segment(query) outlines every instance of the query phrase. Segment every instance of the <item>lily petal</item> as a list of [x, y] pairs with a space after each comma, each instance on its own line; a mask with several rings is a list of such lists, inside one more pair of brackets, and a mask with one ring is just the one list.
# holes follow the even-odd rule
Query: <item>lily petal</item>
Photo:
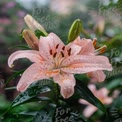
[[65, 47], [69, 49], [71, 48], [71, 55], [76, 55], [81, 51], [82, 47], [73, 43], [70, 43]]
[[39, 52], [34, 50], [27, 50], [23, 51], [17, 51], [10, 55], [9, 60], [8, 58], [8, 63], [9, 67], [12, 67], [13, 66], [13, 62], [18, 59], [22, 58], [26, 58], [33, 62], [40, 63], [41, 63], [42, 60], [43, 62], [43, 58], [41, 57]]
[[94, 55], [95, 50], [93, 45], [93, 41], [91, 39], [87, 39], [83, 38], [85, 39], [80, 39], [80, 37], [76, 38], [76, 39], [73, 43], [77, 45], [82, 47], [82, 51], [81, 49], [80, 54], [85, 55]]
[[[46, 37], [40, 37], [39, 50], [41, 54], [42, 57], [46, 59], [50, 59], [49, 56], [51, 55], [50, 52], [51, 50], [52, 52], [52, 53], [56, 51], [57, 50], [57, 52], [60, 52], [62, 48], [64, 45], [63, 43], [56, 34], [52, 33], [51, 33]], [[56, 46], [58, 46], [58, 47], [56, 50]]]
[[95, 71], [87, 73], [88, 77], [90, 77], [90, 81], [93, 82], [97, 82], [95, 81], [102, 82], [105, 80], [106, 76], [103, 71], [99, 70], [97, 71]]
[[22, 92], [26, 90], [29, 85], [34, 82], [42, 79], [46, 79], [50, 78], [46, 75], [45, 71], [46, 73], [47, 68], [46, 64], [35, 63], [33, 64], [28, 68], [26, 69], [21, 78], [17, 86], [17, 90]]
[[61, 86], [61, 91], [60, 91], [62, 96], [65, 98], [68, 98], [72, 96], [74, 92], [74, 87], [76, 82], [74, 76], [72, 74], [68, 74], [63, 72], [62, 73], [53, 77], [54, 81], [59, 84], [60, 88]]
[[96, 107], [92, 105], [89, 105], [84, 109], [83, 114], [85, 117], [89, 117], [98, 109]]
[[104, 56], [98, 56], [82, 55], [78, 55], [74, 56], [71, 56], [65, 59], [62, 63], [64, 66], [64, 67], [60, 69], [65, 72], [78, 74], [80, 73], [84, 73], [91, 72], [97, 70], [107, 70], [111, 71], [112, 69], [112, 67], [110, 63], [109, 62], [108, 58]]
[[113, 100], [112, 98], [108, 97], [105, 99], [104, 98], [104, 103], [107, 104], [111, 104]]

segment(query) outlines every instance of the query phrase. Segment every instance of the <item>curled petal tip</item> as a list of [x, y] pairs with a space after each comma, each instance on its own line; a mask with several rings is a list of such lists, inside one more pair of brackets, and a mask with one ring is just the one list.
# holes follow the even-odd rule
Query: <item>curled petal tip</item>
[[10, 67], [13, 68], [14, 67], [13, 63]]
[[112, 71], [113, 70], [112, 66], [110, 66], [109, 71]]
[[69, 88], [71, 87], [67, 88], [61, 88], [61, 93], [64, 98], [67, 99], [72, 96], [74, 92], [74, 88]]
[[12, 64], [10, 65], [9, 63], [9, 67], [12, 68], [15, 66]]

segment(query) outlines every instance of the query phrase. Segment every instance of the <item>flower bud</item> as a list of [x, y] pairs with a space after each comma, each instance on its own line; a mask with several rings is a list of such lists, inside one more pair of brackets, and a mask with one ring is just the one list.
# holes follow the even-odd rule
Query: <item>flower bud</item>
[[30, 15], [28, 13], [24, 18], [25, 21], [28, 27], [34, 32], [36, 30], [40, 30], [45, 36], [48, 35], [48, 34], [42, 26]]
[[105, 28], [105, 20], [101, 18], [102, 19], [98, 20], [94, 28], [95, 32], [99, 35], [103, 34], [103, 32]]
[[35, 50], [39, 50], [38, 49], [39, 42], [37, 37], [35, 36], [34, 32], [28, 29], [27, 29], [23, 31], [22, 34], [25, 40], [29, 47], [30, 47]]
[[71, 26], [68, 34], [68, 42], [71, 42], [75, 40], [80, 34], [82, 30], [82, 23], [80, 19], [76, 19]]

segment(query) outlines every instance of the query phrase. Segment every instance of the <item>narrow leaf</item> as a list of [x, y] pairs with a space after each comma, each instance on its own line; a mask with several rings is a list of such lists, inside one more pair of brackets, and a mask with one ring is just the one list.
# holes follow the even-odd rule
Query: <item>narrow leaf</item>
[[38, 112], [34, 118], [33, 122], [54, 122], [53, 119], [54, 114], [56, 106], [55, 104], [49, 104], [47, 105]]
[[12, 107], [14, 107], [24, 103], [28, 101], [41, 93], [43, 93], [51, 91], [51, 87], [52, 89], [51, 84], [52, 81], [50, 80], [46, 80], [47, 81], [51, 83], [47, 85], [49, 86], [43, 84], [41, 83], [45, 80], [41, 80], [39, 81], [38, 81], [35, 83], [31, 84], [29, 88], [25, 91], [19, 94], [15, 99], [12, 104]]
[[25, 70], [25, 69], [18, 71], [14, 73], [11, 77], [9, 77], [5, 83], [6, 86], [11, 80], [12, 80], [23, 73]]

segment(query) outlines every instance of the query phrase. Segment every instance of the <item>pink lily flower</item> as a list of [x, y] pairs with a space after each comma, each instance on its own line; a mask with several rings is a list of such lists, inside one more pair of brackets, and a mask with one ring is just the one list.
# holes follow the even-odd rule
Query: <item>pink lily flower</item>
[[112, 69], [111, 65], [108, 60], [109, 59], [104, 56], [84, 55], [78, 55], [81, 50], [81, 47], [77, 45], [73, 44], [65, 45], [64, 44], [59, 38], [58, 36], [53, 33], [51, 33], [46, 37], [40, 37], [39, 46], [39, 51], [33, 50], [16, 51], [10, 56], [8, 60], [8, 64], [10, 67], [13, 66], [13, 62], [17, 59], [22, 58], [27, 58], [32, 62], [34, 62], [30, 67], [26, 69], [21, 78], [17, 86], [17, 90], [22, 92], [27, 89], [28, 86], [35, 81], [43, 79], [46, 79], [53, 78], [54, 82], [59, 84], [61, 91], [60, 89], [61, 94], [64, 98], [68, 98], [73, 95], [74, 91], [74, 87], [76, 83], [74, 76], [74, 74], [88, 73], [89, 72], [99, 70], [107, 70], [111, 71]]
[[[73, 43], [77, 45], [81, 46], [82, 49], [81, 50], [79, 54], [82, 55], [94, 55], [94, 56], [101, 53], [105, 51], [106, 47], [107, 46], [104, 46], [96, 50], [95, 49], [96, 43], [96, 39], [93, 40], [93, 41], [90, 39], [84, 39], [86, 38], [80, 39], [80, 37], [78, 37]], [[97, 71], [88, 72], [87, 74], [89, 78], [90, 76], [90, 81], [93, 82], [97, 82], [95, 81], [102, 82], [105, 80], [106, 76], [102, 70], [95, 70]], [[104, 55], [103, 57], [105, 57]]]
[[[102, 88], [98, 90], [96, 89], [95, 85], [91, 85], [91, 84], [88, 86], [89, 88], [92, 92], [93, 94], [94, 92], [94, 94], [102, 103], [107, 105], [112, 103], [113, 99], [112, 97], [108, 97], [108, 92], [109, 92], [106, 88]], [[83, 114], [85, 117], [90, 117], [94, 112], [98, 110], [96, 107], [86, 101], [82, 99], [81, 100], [80, 98], [79, 103], [87, 105], [88, 106], [84, 109]]]

